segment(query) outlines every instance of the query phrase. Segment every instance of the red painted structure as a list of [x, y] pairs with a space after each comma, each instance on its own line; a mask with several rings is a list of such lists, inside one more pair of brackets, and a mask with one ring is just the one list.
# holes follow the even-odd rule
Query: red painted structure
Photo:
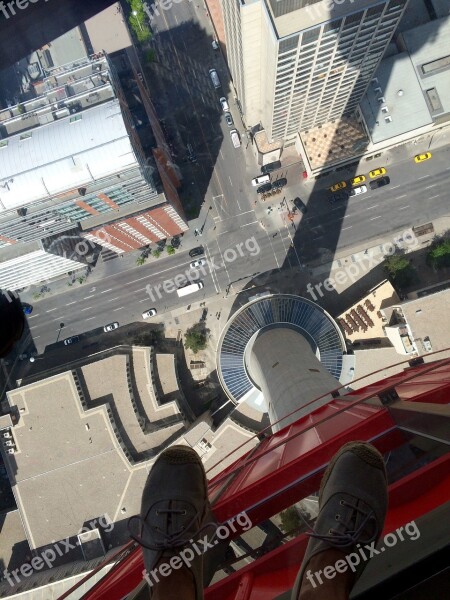
[[[389, 401], [396, 398], [408, 411], [408, 402], [419, 401], [436, 408], [450, 400], [450, 358], [406, 369], [401, 373], [362, 388], [333, 401], [275, 434], [265, 437], [257, 447], [243, 456], [209, 482], [209, 494], [217, 519], [223, 522], [245, 510], [254, 525], [281, 511], [318, 490], [322, 474], [331, 458], [341, 445], [350, 440], [369, 440], [384, 454], [408, 443], [408, 430], [394, 420]], [[308, 538], [303, 534], [259, 558], [206, 590], [205, 598], [209, 600], [270, 600], [291, 588], [306, 548]], [[385, 525], [385, 534], [447, 502], [450, 497], [450, 453], [447, 452], [412, 471], [410, 464], [408, 473], [389, 485], [389, 510]], [[142, 581], [143, 562], [140, 549], [130, 544], [124, 551], [128, 554], [113, 567], [109, 574], [96, 584], [83, 598], [87, 600], [121, 600]], [[422, 421], [426, 424], [428, 415], [434, 411], [423, 409]], [[70, 591], [59, 599], [70, 597]]]

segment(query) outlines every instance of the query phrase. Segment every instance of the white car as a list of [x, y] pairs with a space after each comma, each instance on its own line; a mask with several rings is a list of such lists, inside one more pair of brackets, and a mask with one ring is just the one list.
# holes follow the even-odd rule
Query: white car
[[229, 110], [229, 106], [225, 97], [221, 97], [219, 101], [220, 101], [221, 106], [224, 112], [230, 111]]
[[155, 316], [157, 314], [157, 310], [154, 308], [152, 308], [147, 311], [143, 313], [142, 314], [142, 318], [145, 319]]
[[119, 323], [117, 322], [113, 322], [109, 324], [104, 326], [103, 330], [105, 331], [103, 332], [109, 332], [114, 330], [118, 328], [119, 327]]
[[256, 177], [251, 181], [253, 187], [254, 186], [258, 186], [262, 184], [269, 183], [270, 181], [270, 176], [267, 174], [266, 174]]
[[357, 187], [350, 190], [349, 194], [350, 196], [354, 196], [362, 194], [367, 192], [367, 186], [363, 185], [358, 187]]
[[190, 269], [196, 269], [206, 264], [206, 259], [199, 259], [190, 263]]

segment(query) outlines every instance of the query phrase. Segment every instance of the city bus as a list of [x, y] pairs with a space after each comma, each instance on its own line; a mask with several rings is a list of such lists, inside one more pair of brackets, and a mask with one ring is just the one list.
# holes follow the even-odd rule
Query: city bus
[[182, 297], [188, 295], [197, 291], [203, 288], [204, 286], [203, 282], [202, 281], [198, 281], [198, 282], [193, 283], [178, 289], [177, 288], [177, 293], [179, 297]]

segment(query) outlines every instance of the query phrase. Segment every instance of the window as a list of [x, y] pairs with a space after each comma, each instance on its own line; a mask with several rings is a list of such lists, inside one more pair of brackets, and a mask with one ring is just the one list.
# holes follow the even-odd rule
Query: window
[[82, 119], [82, 115], [80, 114], [76, 114], [78, 115], [71, 116], [69, 121], [71, 122], [69, 123], [77, 122], [75, 121], [80, 121]]
[[316, 41], [319, 37], [320, 28], [314, 28], [303, 33], [302, 42], [301, 42], [303, 47], [304, 46], [311, 43]]

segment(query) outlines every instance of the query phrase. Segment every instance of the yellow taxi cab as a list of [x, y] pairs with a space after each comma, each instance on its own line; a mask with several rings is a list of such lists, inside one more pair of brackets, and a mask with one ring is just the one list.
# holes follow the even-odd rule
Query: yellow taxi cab
[[346, 187], [346, 182], [344, 181], [337, 183], [332, 186], [331, 186], [330, 190], [333, 192], [337, 191], [338, 190]]
[[359, 175], [350, 180], [351, 185], [354, 186], [359, 185], [357, 184], [363, 183], [366, 179], [367, 178], [363, 175]]
[[383, 175], [386, 173], [386, 169], [382, 167], [371, 171], [369, 175], [370, 175], [370, 178], [375, 178], [379, 176]]
[[433, 155], [429, 152], [425, 152], [427, 153], [420, 154], [415, 156], [414, 159], [416, 163], [419, 163], [427, 160], [431, 158], [432, 156]]

